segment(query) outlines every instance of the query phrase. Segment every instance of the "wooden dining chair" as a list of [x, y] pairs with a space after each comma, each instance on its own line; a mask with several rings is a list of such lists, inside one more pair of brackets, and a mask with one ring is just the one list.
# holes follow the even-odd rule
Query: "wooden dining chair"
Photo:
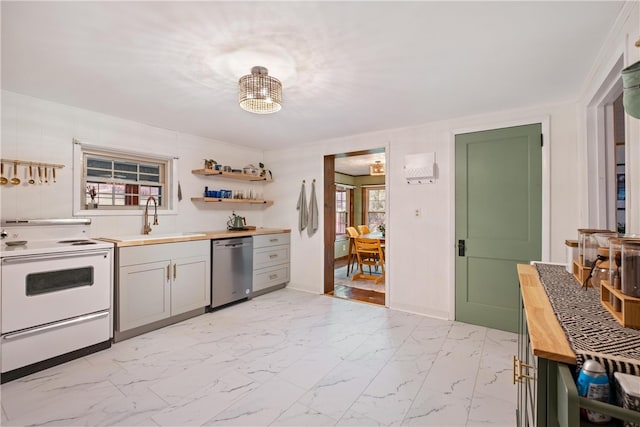
[[346, 231], [349, 237], [349, 245], [347, 271], [347, 278], [351, 271], [353, 263], [357, 263], [357, 258], [355, 250], [355, 244], [354, 240], [359, 235], [355, 227], [346, 227]]
[[370, 230], [368, 226], [366, 225], [359, 225], [357, 226], [359, 234], [369, 234], [370, 232]]
[[[352, 280], [357, 280], [361, 279], [368, 280], [373, 280], [377, 283], [384, 282], [385, 278], [385, 260], [383, 251], [379, 239], [371, 239], [359, 237], [354, 238], [356, 253], [359, 265], [359, 272], [352, 276]], [[375, 276], [371, 274], [371, 266], [380, 267], [381, 271], [381, 276]], [[369, 275], [365, 274], [363, 268], [364, 264], [369, 266]]]

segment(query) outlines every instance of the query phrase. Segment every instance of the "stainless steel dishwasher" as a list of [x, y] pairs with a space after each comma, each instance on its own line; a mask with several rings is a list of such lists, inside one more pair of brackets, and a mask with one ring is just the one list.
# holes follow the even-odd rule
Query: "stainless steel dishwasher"
[[253, 267], [253, 241], [251, 237], [236, 238], [216, 240], [212, 240], [212, 284], [212, 299], [211, 308], [218, 307], [251, 296], [252, 289]]

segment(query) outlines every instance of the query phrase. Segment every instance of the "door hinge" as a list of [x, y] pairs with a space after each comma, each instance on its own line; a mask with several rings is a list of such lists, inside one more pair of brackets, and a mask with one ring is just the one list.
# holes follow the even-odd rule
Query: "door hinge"
[[544, 146], [543, 135], [544, 134], [540, 134], [540, 142], [542, 148]]

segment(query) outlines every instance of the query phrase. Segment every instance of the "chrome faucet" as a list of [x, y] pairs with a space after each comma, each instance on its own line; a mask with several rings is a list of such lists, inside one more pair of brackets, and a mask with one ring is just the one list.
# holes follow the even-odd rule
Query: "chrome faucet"
[[149, 202], [153, 200], [155, 208], [154, 213], [154, 218], [153, 225], [158, 225], [157, 205], [157, 201], [156, 200], [153, 196], [149, 196], [146, 202], [146, 205], [144, 215], [144, 226], [143, 233], [145, 234], [149, 234], [152, 229], [151, 230], [151, 225], [149, 222], [148, 214]]

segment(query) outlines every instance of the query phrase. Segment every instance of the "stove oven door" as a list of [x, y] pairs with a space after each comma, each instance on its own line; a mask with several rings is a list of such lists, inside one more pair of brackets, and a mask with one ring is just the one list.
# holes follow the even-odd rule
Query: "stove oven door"
[[2, 334], [108, 309], [110, 308], [111, 273], [111, 250], [94, 250], [96, 251], [66, 252], [48, 255], [11, 257], [2, 259]]

